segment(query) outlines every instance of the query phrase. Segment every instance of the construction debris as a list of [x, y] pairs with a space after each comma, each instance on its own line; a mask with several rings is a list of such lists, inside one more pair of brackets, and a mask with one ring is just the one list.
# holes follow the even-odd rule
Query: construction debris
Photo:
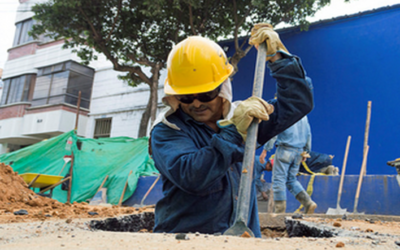
[[110, 207], [88, 205], [86, 202], [79, 203], [75, 202], [72, 204], [68, 203], [64, 204], [53, 199], [41, 196], [32, 191], [24, 181], [10, 166], [0, 163], [0, 223], [12, 223], [39, 220], [79, 218], [101, 218], [112, 217], [130, 214], [137, 214], [145, 211], [154, 212], [154, 206], [148, 206], [137, 209], [130, 207], [108, 206]]
[[[154, 224], [154, 206], [143, 207], [93, 206], [83, 203], [64, 204], [52, 199], [40, 196], [27, 188], [26, 184], [18, 174], [14, 173], [11, 167], [0, 163], [0, 248], [13, 249], [25, 249], [33, 245], [42, 246], [42, 250], [62, 247], [72, 249], [92, 249], [100, 243], [110, 248], [115, 247], [122, 250], [124, 245], [132, 248], [153, 249], [166, 244], [169, 249], [200, 249], [212, 249], [216, 246], [225, 247], [231, 249], [241, 249], [245, 247], [253, 249], [263, 249], [267, 247], [275, 249], [296, 249], [292, 246], [301, 249], [318, 249], [333, 248], [366, 249], [375, 248], [379, 249], [394, 248], [400, 246], [400, 217], [396, 216], [366, 215], [355, 215], [351, 214], [336, 216], [321, 214], [315, 214], [311, 216], [298, 214], [260, 214], [260, 222], [263, 239], [244, 239], [240, 237], [226, 237], [218, 233], [211, 235], [184, 233], [184, 237], [173, 234], [151, 234]], [[137, 232], [137, 234], [120, 234], [115, 232]]]
[[144, 212], [146, 213], [136, 214], [114, 218], [109, 218], [105, 220], [94, 220], [90, 221], [90, 228], [100, 230], [106, 231], [125, 232], [138, 232], [141, 230], [145, 229], [151, 233], [154, 226], [154, 213], [148, 212]]

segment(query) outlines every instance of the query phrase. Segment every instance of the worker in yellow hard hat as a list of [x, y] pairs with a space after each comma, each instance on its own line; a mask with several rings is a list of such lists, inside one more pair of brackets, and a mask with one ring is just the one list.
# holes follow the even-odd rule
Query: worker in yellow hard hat
[[[164, 87], [165, 95], [162, 100], [166, 107], [159, 115], [150, 133], [152, 154], [156, 167], [160, 172], [163, 184], [163, 198], [156, 204], [154, 232], [167, 232], [174, 233], [181, 232], [224, 233], [235, 221], [239, 186], [246, 134], [247, 129], [253, 119], [257, 118], [263, 120], [259, 125], [258, 141], [261, 145], [296, 122], [313, 109], [313, 99], [311, 85], [298, 58], [290, 54], [282, 44], [277, 33], [268, 24], [259, 24], [253, 28], [250, 43], [257, 45], [266, 41], [268, 46], [267, 59], [271, 74], [278, 81], [277, 88], [278, 100], [270, 103], [254, 96], [244, 101], [232, 103], [231, 83], [229, 77], [233, 70], [222, 48], [216, 43], [206, 38], [195, 36], [189, 37], [176, 45], [169, 54], [167, 64], [168, 75]], [[257, 237], [261, 237], [257, 208], [255, 186], [252, 185], [250, 201], [248, 226]]]

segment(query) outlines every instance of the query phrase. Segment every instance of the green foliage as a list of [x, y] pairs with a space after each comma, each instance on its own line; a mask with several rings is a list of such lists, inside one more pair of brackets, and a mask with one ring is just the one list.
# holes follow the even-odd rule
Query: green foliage
[[[233, 38], [235, 46], [235, 52], [230, 59], [237, 72], [237, 65], [241, 58], [245, 56], [251, 47], [246, 42], [239, 44], [239, 37], [248, 34], [255, 23], [266, 22], [274, 26], [281, 22], [298, 25], [305, 31], [308, 27], [307, 17], [313, 15], [322, 7], [330, 3], [331, 0], [182, 0], [50, 0], [48, 2], [36, 4], [32, 9], [38, 22], [33, 28], [31, 35], [37, 37], [42, 34], [46, 34], [52, 38], [65, 40], [64, 48], [69, 48], [79, 56], [84, 64], [97, 59], [96, 54], [101, 52], [113, 64], [114, 70], [127, 73], [118, 78], [124, 80], [132, 86], [136, 86], [141, 83], [145, 83], [149, 85], [152, 92], [157, 90], [155, 85], [158, 81], [160, 70], [165, 67], [168, 54], [174, 44], [191, 35], [201, 35], [214, 40]], [[155, 115], [157, 104], [157, 97], [155, 101], [150, 99], [145, 114], [151, 110], [152, 120]], [[150, 67], [153, 75], [148, 76], [142, 71], [142, 67]], [[146, 125], [142, 122], [140, 135], [145, 135]], [[149, 116], [144, 115], [142, 120], [148, 121]], [[157, 96], [156, 91], [150, 98]]]
[[308, 28], [307, 17], [314, 15], [317, 10], [330, 3], [330, 0], [279, 0], [275, 1], [267, 0], [146, 0], [138, 1], [116, 0], [52, 0], [48, 2], [37, 4], [32, 8], [39, 23], [33, 27], [32, 35], [36, 36], [46, 33], [54, 39], [65, 38], [64, 48], [72, 48], [82, 60], [86, 64], [95, 59], [96, 52], [104, 54], [113, 63], [115, 70], [130, 72], [129, 76], [135, 82], [141, 81], [145, 82], [150, 80], [143, 77], [137, 67], [139, 65], [152, 67], [155, 63], [161, 63], [164, 68], [166, 60], [173, 43], [177, 43], [189, 35], [201, 35], [214, 40], [225, 38], [232, 38], [237, 39], [239, 35], [248, 34], [254, 23], [267, 22], [273, 25], [283, 22], [301, 26], [303, 30]]

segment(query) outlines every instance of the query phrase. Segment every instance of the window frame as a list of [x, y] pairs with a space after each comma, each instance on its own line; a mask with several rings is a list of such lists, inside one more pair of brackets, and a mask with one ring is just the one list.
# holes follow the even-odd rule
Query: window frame
[[[55, 102], [58, 103], [63, 103], [72, 105], [76, 105], [78, 98], [78, 94], [74, 95], [75, 94], [69, 92], [72, 84], [71, 79], [74, 74], [88, 78], [88, 82], [91, 81], [89, 85], [90, 85], [90, 94], [87, 94], [88, 99], [83, 96], [81, 98], [81, 107], [85, 108], [89, 108], [90, 104], [91, 92], [93, 87], [94, 73], [94, 69], [86, 66], [81, 65], [71, 60], [51, 65], [44, 67], [38, 69], [38, 80], [35, 87], [39, 87], [46, 81], [40, 77], [50, 76], [50, 81], [48, 87], [46, 96], [35, 98], [35, 94], [33, 95], [32, 102], [32, 106], [39, 106], [43, 105], [56, 104], [51, 102], [51, 99], [55, 99], [60, 96], [62, 100]], [[62, 73], [66, 73], [65, 80], [66, 80], [66, 84], [60, 94], [51, 95], [52, 91], [56, 91], [53, 88], [56, 83], [54, 79], [55, 75]], [[85, 70], [80, 70], [82, 66]], [[85, 85], [80, 85], [81, 89]], [[35, 90], [34, 92], [39, 90]]]
[[[34, 74], [26, 74], [22, 75], [6, 79], [3, 80], [3, 90], [2, 95], [0, 101], [0, 106], [10, 105], [11, 104], [25, 102], [30, 102], [32, 98], [35, 81], [36, 75]], [[16, 98], [19, 94], [21, 97], [15, 100], [9, 98]], [[15, 91], [17, 92], [13, 92], [13, 96], [9, 96], [11, 91]], [[14, 84], [23, 85], [21, 86], [16, 87]], [[21, 83], [21, 78], [23, 78], [23, 82], [22, 84]], [[19, 81], [18, 84], [14, 82]]]
[[108, 117], [106, 118], [101, 118], [95, 119], [95, 122], [93, 136], [94, 139], [103, 138], [110, 138], [111, 134], [112, 122], [112, 117]]
[[31, 18], [27, 19], [26, 19], [15, 24], [16, 28], [14, 36], [13, 44], [12, 46], [14, 47], [31, 42], [34, 40], [32, 36], [27, 33], [32, 30], [32, 28], [35, 23], [35, 21]]

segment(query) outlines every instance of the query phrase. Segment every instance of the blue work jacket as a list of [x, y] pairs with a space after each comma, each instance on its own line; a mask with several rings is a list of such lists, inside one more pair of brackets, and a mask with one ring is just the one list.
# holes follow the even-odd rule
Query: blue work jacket
[[[162, 177], [164, 197], [156, 203], [154, 232], [165, 232], [174, 233], [181, 232], [224, 233], [235, 221], [242, 162], [243, 160], [244, 147], [241, 136], [233, 125], [223, 128], [216, 132], [205, 124], [196, 121], [179, 109], [167, 118], [170, 123], [176, 124], [179, 130], [170, 127], [163, 123], [156, 124], [151, 133], [152, 158]], [[272, 75], [277, 81], [278, 101], [271, 101], [275, 108], [274, 112], [270, 116], [270, 120], [261, 122], [259, 126], [258, 143], [262, 145], [276, 135], [285, 130], [312, 110], [313, 106], [312, 87], [297, 57], [284, 55], [286, 57], [273, 63], [267, 63]], [[253, 181], [250, 196], [248, 227], [252, 230], [256, 237], [261, 237], [257, 205], [255, 186]]]

